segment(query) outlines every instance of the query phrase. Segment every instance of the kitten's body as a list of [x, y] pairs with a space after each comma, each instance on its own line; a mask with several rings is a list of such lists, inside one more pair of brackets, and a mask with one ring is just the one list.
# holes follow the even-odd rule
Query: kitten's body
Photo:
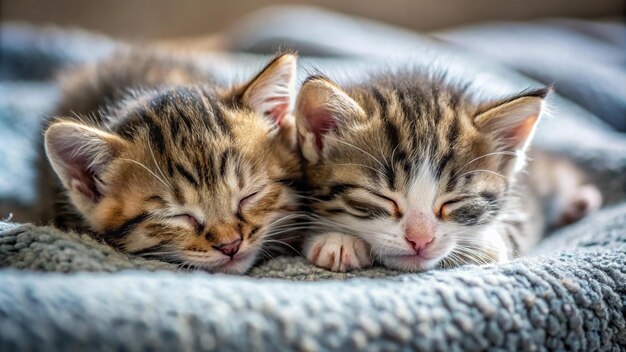
[[[530, 174], [524, 174], [525, 153], [536, 123], [539, 119], [547, 90], [528, 91], [496, 102], [477, 102], [471, 98], [467, 86], [452, 85], [436, 75], [407, 72], [375, 78], [362, 84], [341, 89], [324, 77], [311, 77], [300, 90], [296, 113], [300, 146], [306, 163], [305, 173], [314, 220], [313, 232], [305, 245], [305, 253], [310, 260], [319, 266], [342, 271], [369, 265], [373, 258], [388, 266], [405, 270], [422, 270], [437, 266], [453, 266], [465, 263], [483, 263], [506, 260], [526, 250], [538, 241], [546, 225], [571, 222], [599, 206], [599, 194], [593, 186], [588, 186], [581, 199], [576, 192], [582, 185], [581, 173], [572, 165], [559, 159], [558, 167], [529, 168]], [[543, 209], [549, 198], [562, 200], [551, 216]], [[569, 177], [572, 181], [567, 193], [546, 185], [560, 183]], [[553, 157], [540, 153], [530, 156], [543, 164], [552, 164]], [[551, 178], [542, 178], [543, 168], [554, 168]]]
[[[276, 224], [284, 226], [283, 218], [295, 209], [295, 192], [290, 185], [299, 179], [299, 163], [294, 150], [294, 128], [291, 114], [295, 79], [295, 56], [289, 55], [279, 56], [247, 84], [236, 87], [217, 84], [214, 79], [196, 67], [190, 58], [175, 58], [157, 51], [135, 49], [108, 60], [69, 73], [62, 82], [62, 96], [55, 115], [46, 131], [45, 146], [51, 169], [43, 151], [40, 168], [41, 221], [50, 221], [61, 228], [91, 231], [97, 236], [127, 252], [146, 254], [214, 271], [242, 273], [254, 263]], [[58, 182], [52, 168], [63, 182]]]

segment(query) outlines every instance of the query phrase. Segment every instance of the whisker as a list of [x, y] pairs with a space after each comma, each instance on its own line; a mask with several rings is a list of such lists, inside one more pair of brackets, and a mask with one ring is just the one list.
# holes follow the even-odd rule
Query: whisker
[[401, 144], [397, 144], [395, 148], [393, 149], [390, 160], [391, 164], [390, 167], [394, 166], [393, 165], [395, 153], [400, 145]]
[[516, 156], [517, 154], [513, 152], [505, 151], [500, 151], [496, 152], [491, 152], [475, 158], [468, 162], [458, 169], [457, 169], [455, 173], [449, 177], [454, 178], [456, 174], [472, 163], [486, 157], [500, 155], [507, 155]]
[[324, 164], [321, 166], [325, 167], [344, 166], [354, 166], [363, 167], [371, 170], [378, 173], [380, 175], [384, 176], [385, 174], [381, 171], [377, 169], [370, 166], [365, 165], [356, 163], [332, 163], [330, 164]]
[[146, 167], [146, 166], [139, 162], [135, 160], [124, 158], [119, 158], [119, 160], [131, 162], [137, 165], [138, 165], [147, 171], [163, 184], [165, 186], [170, 189], [171, 189], [171, 186], [170, 186], [163, 180], [152, 171]]
[[147, 140], [149, 150], [153, 161], [156, 167], [164, 181], [166, 181], [168, 185], [170, 189], [173, 189], [172, 185], [167, 181], [167, 179], [162, 171], [159, 166], [154, 155], [152, 146], [151, 145], [149, 137]]
[[288, 247], [300, 255], [303, 255], [291, 245], [285, 242], [286, 241], [272, 240], [267, 240], [263, 242], [270, 243], [277, 243], [284, 246]]
[[384, 165], [375, 157], [371, 154], [364, 150], [356, 146], [346, 142], [338, 139], [331, 136], [326, 136], [326, 138], [331, 139], [351, 147], [356, 149], [371, 157], [374, 160], [382, 167], [384, 168]]
[[466, 172], [458, 176], [457, 178], [460, 178], [468, 174], [474, 173], [477, 172], [485, 172], [496, 175], [505, 179], [507, 179], [507, 177], [501, 174], [494, 171], [483, 169], [476, 169], [478, 170], [474, 170]]

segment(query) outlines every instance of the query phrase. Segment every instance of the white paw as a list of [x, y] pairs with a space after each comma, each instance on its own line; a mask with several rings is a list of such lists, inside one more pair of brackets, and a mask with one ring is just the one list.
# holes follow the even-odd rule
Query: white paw
[[304, 249], [307, 259], [317, 266], [333, 271], [344, 272], [371, 266], [372, 262], [369, 252], [369, 248], [365, 242], [357, 237], [338, 233], [326, 233], [309, 237], [304, 245]]

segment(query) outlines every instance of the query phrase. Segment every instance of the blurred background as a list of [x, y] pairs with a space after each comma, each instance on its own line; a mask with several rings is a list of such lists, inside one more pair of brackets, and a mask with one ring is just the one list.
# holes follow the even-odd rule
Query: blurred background
[[199, 35], [223, 30], [243, 16], [255, 10], [272, 5], [311, 5], [342, 13], [360, 16], [385, 22], [412, 30], [428, 31], [487, 21], [502, 20], [529, 20], [548, 17], [570, 17], [583, 19], [614, 18], [624, 15], [626, 0], [498, 0], [388, 0], [384, 1], [372, 0], [301, 0], [297, 1], [277, 0], [248, 0], [226, 1], [186, 0], [181, 1], [161, 0], [119, 0], [97, 1], [71, 0], [1, 0], [1, 18], [6, 21], [23, 21], [35, 24], [54, 24], [79, 27], [100, 32], [124, 39], [149, 39]]

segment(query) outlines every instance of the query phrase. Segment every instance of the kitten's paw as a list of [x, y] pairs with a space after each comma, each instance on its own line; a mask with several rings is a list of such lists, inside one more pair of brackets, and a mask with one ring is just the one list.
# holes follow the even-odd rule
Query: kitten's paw
[[558, 227], [569, 225], [577, 221], [600, 208], [602, 204], [602, 196], [598, 188], [594, 185], [586, 184], [588, 185], [583, 185], [573, 194], [571, 196], [561, 213], [557, 219], [555, 225]]
[[307, 259], [317, 266], [333, 271], [345, 272], [352, 270], [364, 268], [372, 265], [372, 260], [369, 253], [369, 248], [363, 240], [353, 236], [336, 233], [326, 233], [319, 235], [313, 236], [306, 241], [304, 249]]

